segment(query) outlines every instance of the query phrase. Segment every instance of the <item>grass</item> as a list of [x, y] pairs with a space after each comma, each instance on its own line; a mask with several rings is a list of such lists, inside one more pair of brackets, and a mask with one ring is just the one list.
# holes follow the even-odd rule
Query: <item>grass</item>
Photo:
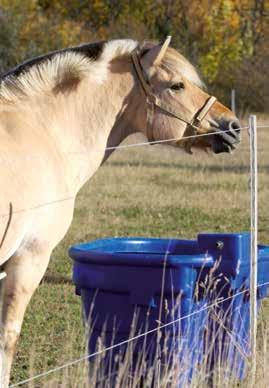
[[[72, 263], [68, 256], [68, 249], [72, 244], [110, 236], [146, 236], [186, 238], [196, 238], [197, 233], [206, 231], [225, 232], [235, 232], [249, 230], [250, 223], [248, 182], [249, 178], [249, 155], [248, 136], [245, 130], [241, 147], [231, 155], [208, 155], [202, 152], [197, 152], [191, 156], [170, 147], [156, 145], [117, 151], [85, 186], [78, 195], [73, 223], [67, 235], [54, 251], [46, 276], [34, 296], [27, 310], [12, 372], [12, 382], [14, 383], [45, 370], [58, 366], [85, 353], [85, 344], [81, 316], [80, 298], [75, 295], [73, 286], [66, 279], [72, 277]], [[259, 154], [259, 241], [269, 245], [269, 212], [268, 207], [269, 187], [268, 183], [269, 163], [269, 129], [263, 129], [258, 132]], [[64, 371], [63, 375], [69, 382], [67, 386], [84, 386], [77, 383], [79, 376], [77, 371]], [[39, 380], [33, 387], [50, 386], [43, 380]], [[269, 304], [265, 302], [264, 316], [269, 318]], [[136, 142], [138, 138], [134, 137], [129, 142]], [[56, 379], [51, 386], [57, 386]]]

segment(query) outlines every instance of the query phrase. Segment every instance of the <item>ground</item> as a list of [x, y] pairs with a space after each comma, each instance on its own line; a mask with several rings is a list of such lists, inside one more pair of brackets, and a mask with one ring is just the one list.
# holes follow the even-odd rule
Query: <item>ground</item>
[[[27, 377], [62, 364], [84, 354], [84, 346], [80, 299], [75, 294], [73, 285], [66, 280], [72, 277], [72, 262], [68, 256], [68, 249], [72, 244], [110, 236], [141, 236], [193, 238], [200, 232], [236, 232], [249, 230], [250, 222], [249, 161], [249, 137], [245, 129], [242, 144], [233, 154], [217, 155], [195, 152], [192, 156], [167, 146], [147, 146], [117, 151], [85, 186], [78, 195], [73, 223], [67, 235], [54, 251], [46, 276], [32, 300], [26, 314], [12, 374], [12, 383], [17, 382]], [[268, 179], [269, 171], [269, 127], [258, 131], [259, 161], [259, 242], [269, 244], [269, 209], [268, 205], [269, 191]], [[44, 379], [37, 382], [35, 386], [47, 386]], [[258, 116], [258, 123], [266, 122], [264, 118]], [[128, 142], [137, 142], [138, 138], [133, 136]], [[269, 317], [269, 302], [266, 308]]]

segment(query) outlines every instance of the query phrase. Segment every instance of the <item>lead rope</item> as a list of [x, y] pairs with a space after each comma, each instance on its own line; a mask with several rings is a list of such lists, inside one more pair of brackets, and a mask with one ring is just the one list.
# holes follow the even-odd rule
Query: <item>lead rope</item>
[[[6, 238], [12, 220], [13, 212], [13, 206], [11, 202], [9, 204], [9, 211], [8, 220], [3, 234], [2, 238], [0, 242], [0, 251], [2, 247]], [[0, 283], [0, 323], [2, 323], [2, 307], [1, 303], [2, 299], [2, 287]], [[6, 277], [6, 272], [1, 270], [1, 266], [0, 268], [0, 281]], [[1, 344], [0, 346], [0, 353], [1, 351]], [[1, 372], [0, 374], [0, 380], [1, 378]], [[1, 353], [0, 356], [1, 358]], [[1, 336], [1, 332], [0, 334]], [[1, 342], [1, 338], [0, 340]]]
[[[1, 249], [3, 245], [9, 229], [11, 223], [13, 212], [13, 206], [11, 202], [9, 204], [9, 212], [8, 219], [2, 238], [0, 244], [0, 249]], [[0, 275], [1, 276], [1, 273]], [[0, 278], [1, 280], [1, 277]]]

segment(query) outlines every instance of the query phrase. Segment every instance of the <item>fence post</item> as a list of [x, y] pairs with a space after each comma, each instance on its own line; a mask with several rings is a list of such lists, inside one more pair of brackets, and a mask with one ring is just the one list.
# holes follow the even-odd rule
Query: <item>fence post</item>
[[232, 89], [231, 92], [231, 110], [234, 112], [232, 113], [236, 113], [235, 98], [235, 89]]
[[250, 267], [250, 332], [251, 354], [251, 373], [252, 387], [255, 383], [256, 367], [256, 349], [257, 345], [256, 341], [257, 335], [257, 289], [258, 251], [257, 247], [258, 221], [258, 173], [257, 150], [257, 124], [255, 115], [251, 115], [249, 118], [250, 150], [250, 187], [251, 227], [251, 239], [250, 256], [251, 260]]

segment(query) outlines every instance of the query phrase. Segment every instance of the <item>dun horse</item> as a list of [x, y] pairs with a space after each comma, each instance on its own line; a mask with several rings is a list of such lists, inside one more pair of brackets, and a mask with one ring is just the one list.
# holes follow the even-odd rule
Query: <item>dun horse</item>
[[[65, 235], [72, 220], [76, 195], [84, 184], [107, 158], [112, 151], [105, 148], [118, 146], [130, 133], [141, 132], [150, 140], [178, 139], [169, 143], [177, 147], [184, 146], [189, 153], [192, 147], [211, 148], [215, 153], [229, 152], [239, 140], [239, 123], [232, 112], [205, 92], [201, 81], [194, 67], [180, 54], [169, 46], [170, 38], [162, 44], [146, 42], [142, 44], [132, 40], [115, 40], [84, 45], [51, 53], [23, 63], [0, 78], [0, 155], [1, 164], [0, 187], [0, 267], [7, 274], [2, 291], [1, 338], [4, 355], [2, 369], [2, 388], [8, 385], [11, 364], [26, 307], [45, 272], [53, 249]], [[179, 141], [182, 137], [204, 133], [211, 135]]]

